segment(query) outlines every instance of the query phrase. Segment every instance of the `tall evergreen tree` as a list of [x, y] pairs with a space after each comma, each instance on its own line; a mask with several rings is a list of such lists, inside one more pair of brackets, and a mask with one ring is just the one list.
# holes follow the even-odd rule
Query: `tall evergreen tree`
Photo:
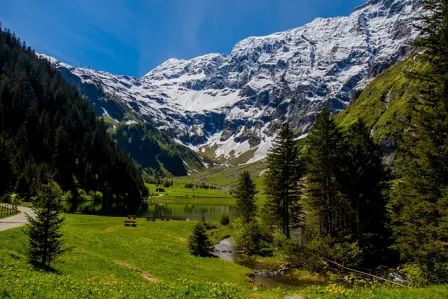
[[307, 177], [307, 202], [310, 208], [317, 217], [319, 232], [322, 235], [336, 237], [341, 234], [341, 230], [345, 225], [346, 214], [348, 205], [345, 201], [341, 200], [341, 187], [339, 181], [341, 173], [340, 165], [343, 158], [343, 142], [342, 135], [331, 117], [330, 112], [326, 107], [318, 116], [311, 131], [306, 138], [306, 155]]
[[256, 215], [256, 210], [257, 208], [255, 204], [256, 198], [255, 199], [256, 190], [256, 186], [250, 175], [249, 171], [244, 171], [239, 175], [238, 180], [236, 187], [231, 191], [236, 199], [236, 211], [238, 216], [241, 217], [244, 223], [250, 223]]
[[361, 249], [364, 255], [364, 262], [374, 266], [384, 262], [389, 255], [388, 248], [391, 245], [390, 240], [390, 234], [386, 228], [387, 224], [387, 216], [386, 207], [389, 175], [382, 161], [379, 147], [374, 143], [369, 131], [362, 121], [358, 120], [348, 131], [345, 135], [347, 150], [344, 156], [341, 176], [340, 180], [342, 187], [342, 191], [350, 206], [346, 214], [348, 218], [348, 226], [347, 233], [351, 235], [354, 241], [358, 241]]
[[61, 215], [63, 209], [58, 202], [62, 196], [62, 192], [59, 186], [55, 182], [51, 182], [41, 186], [38, 192], [38, 198], [34, 204], [33, 210], [36, 218], [26, 215], [29, 222], [26, 232], [29, 237], [29, 249], [28, 253], [31, 262], [36, 265], [50, 270], [51, 262], [58, 256], [68, 250], [63, 247], [62, 234], [60, 231], [61, 226], [64, 220]]
[[264, 218], [268, 222], [279, 226], [282, 232], [286, 237], [290, 238], [290, 227], [298, 218], [301, 213], [301, 208], [298, 201], [301, 190], [299, 186], [299, 181], [302, 175], [302, 166], [298, 156], [298, 151], [292, 130], [286, 122], [281, 127], [271, 149], [267, 159], [268, 165], [268, 170], [265, 176], [265, 192], [267, 195], [267, 200], [263, 209]]
[[411, 123], [400, 149], [400, 154], [396, 164], [398, 171], [402, 178], [394, 183], [390, 206], [393, 233], [396, 239], [395, 246], [399, 251], [403, 261], [419, 269], [423, 281], [430, 282], [448, 281], [448, 130], [448, 0], [421, 0], [424, 10], [418, 26], [423, 36], [416, 43], [417, 49], [422, 53], [418, 58], [426, 65], [420, 73], [411, 72], [409, 77], [419, 81], [421, 89], [420, 96], [414, 100], [414, 109]]

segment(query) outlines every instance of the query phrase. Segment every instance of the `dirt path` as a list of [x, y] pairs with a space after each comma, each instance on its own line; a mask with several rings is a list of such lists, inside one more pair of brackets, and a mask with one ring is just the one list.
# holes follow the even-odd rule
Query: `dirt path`
[[27, 222], [26, 214], [27, 214], [34, 217], [34, 213], [31, 208], [24, 207], [18, 206], [18, 210], [22, 211], [19, 214], [12, 216], [6, 218], [0, 219], [0, 231], [2, 231], [18, 227], [25, 225], [28, 221]]
[[160, 281], [160, 280], [148, 273], [135, 268], [125, 262], [116, 260], [117, 261], [113, 261], [117, 264], [125, 267], [132, 271], [139, 273], [143, 278], [153, 283], [159, 283]]

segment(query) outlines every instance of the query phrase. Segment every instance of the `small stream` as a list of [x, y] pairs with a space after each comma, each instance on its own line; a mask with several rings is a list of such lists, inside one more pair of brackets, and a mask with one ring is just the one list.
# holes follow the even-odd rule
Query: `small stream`
[[235, 243], [231, 238], [227, 238], [222, 240], [217, 244], [215, 246], [213, 254], [214, 255], [223, 259], [234, 262], [242, 266], [249, 268], [253, 270], [253, 274], [251, 276], [252, 282], [255, 287], [275, 288], [281, 285], [279, 284], [285, 283], [280, 281], [284, 276], [288, 270], [286, 267], [282, 267], [276, 270], [267, 270], [259, 269], [255, 263], [249, 263], [243, 260], [238, 252], [235, 251]]

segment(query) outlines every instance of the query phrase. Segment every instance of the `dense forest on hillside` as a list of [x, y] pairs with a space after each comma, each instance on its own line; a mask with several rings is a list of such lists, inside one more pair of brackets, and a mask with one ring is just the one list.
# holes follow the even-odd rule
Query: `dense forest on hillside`
[[33, 197], [39, 185], [50, 176], [58, 183], [65, 192], [70, 191], [73, 197], [78, 198], [83, 192], [93, 192], [106, 201], [125, 200], [140, 201], [147, 193], [141, 174], [129, 157], [123, 154], [107, 132], [103, 121], [99, 121], [85, 99], [80, 96], [76, 88], [66, 82], [60, 73], [51, 66], [49, 62], [36, 56], [34, 51], [7, 29], [0, 29], [0, 167], [1, 171], [0, 184], [0, 195], [7, 193], [15, 193], [27, 199]]
[[203, 169], [202, 163], [197, 154], [188, 148], [175, 142], [148, 122], [149, 123], [139, 123], [128, 125], [117, 125], [115, 129], [111, 130], [112, 136], [118, 143], [121, 149], [129, 153], [136, 163], [138, 163], [148, 174], [153, 175], [166, 176], [164, 175], [184, 176], [188, 175], [188, 167], [198, 170]]

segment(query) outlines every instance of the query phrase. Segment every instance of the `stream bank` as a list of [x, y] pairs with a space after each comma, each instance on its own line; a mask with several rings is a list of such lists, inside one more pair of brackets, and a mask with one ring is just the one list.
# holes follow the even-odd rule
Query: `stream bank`
[[[248, 260], [239, 252], [235, 251], [235, 241], [231, 238], [225, 238], [215, 245], [213, 255], [251, 269], [254, 272], [249, 276], [254, 286], [254, 287], [275, 288], [285, 284], [289, 284], [287, 276], [289, 269], [286, 265], [274, 265], [267, 267], [268, 269], [261, 269], [262, 265], [261, 265], [254, 260]], [[264, 268], [267, 265], [263, 265]]]

